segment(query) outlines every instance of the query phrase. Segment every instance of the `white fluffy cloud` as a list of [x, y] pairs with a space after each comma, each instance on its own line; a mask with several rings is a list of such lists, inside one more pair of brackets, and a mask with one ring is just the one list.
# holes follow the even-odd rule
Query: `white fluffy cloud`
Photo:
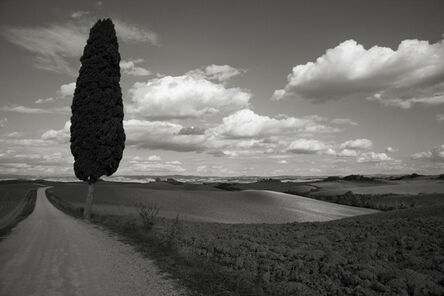
[[360, 150], [367, 150], [372, 148], [373, 146], [373, 144], [371, 140], [363, 138], [364, 139], [361, 139], [349, 140], [341, 144], [340, 147], [341, 149]]
[[437, 162], [444, 162], [444, 145], [440, 145], [435, 147], [428, 151], [419, 152], [412, 155], [411, 158], [417, 160], [427, 160]]
[[357, 159], [357, 162], [360, 163], [375, 163], [389, 161], [393, 159], [391, 158], [384, 153], [368, 152], [364, 152], [366, 153], [362, 153]]
[[413, 40], [405, 40], [401, 42], [396, 50], [385, 47], [376, 46], [366, 49], [360, 44], [353, 40], [348, 40], [329, 50], [315, 61], [294, 67], [292, 73], [288, 75], [288, 82], [284, 89], [276, 90], [273, 96], [274, 99], [280, 99], [287, 96], [296, 96], [320, 102], [345, 97], [356, 94], [363, 94], [370, 97], [376, 95], [376, 99], [389, 105], [398, 105], [408, 109], [414, 103], [431, 104], [444, 103], [442, 96], [444, 88], [444, 41], [431, 44], [427, 41]]
[[146, 83], [136, 82], [129, 91], [130, 99], [130, 103], [126, 105], [127, 111], [138, 116], [148, 118], [177, 118], [198, 117], [203, 115], [214, 114], [223, 111], [231, 111], [248, 106], [251, 95], [250, 91], [237, 88], [228, 88], [221, 84], [215, 83], [204, 78], [198, 77], [191, 75], [184, 75], [180, 76], [167, 76], [150, 80]]
[[299, 139], [290, 143], [287, 150], [293, 153], [302, 154], [313, 154], [320, 153], [328, 149], [326, 145], [322, 142], [317, 140], [311, 139]]
[[229, 138], [263, 137], [272, 136], [281, 136], [285, 134], [303, 132], [307, 133], [322, 132], [326, 131], [331, 132], [336, 131], [335, 129], [321, 124], [314, 118], [303, 118], [287, 117], [278, 119], [260, 115], [249, 109], [243, 109], [223, 118], [223, 123], [212, 130], [213, 133]]
[[41, 139], [43, 140], [47, 140], [52, 141], [63, 144], [69, 142], [70, 136], [70, 130], [71, 122], [67, 121], [64, 126], [64, 128], [60, 130], [56, 130], [52, 129], [47, 131], [42, 134]]
[[151, 75], [150, 71], [142, 67], [135, 65], [144, 61], [142, 60], [144, 59], [136, 59], [134, 60], [127, 60], [129, 61], [122, 60], [120, 63], [120, 67], [123, 72], [123, 73], [134, 76], [146, 76]]
[[340, 151], [337, 155], [340, 157], [356, 157], [357, 155], [357, 154], [356, 150], [344, 149]]

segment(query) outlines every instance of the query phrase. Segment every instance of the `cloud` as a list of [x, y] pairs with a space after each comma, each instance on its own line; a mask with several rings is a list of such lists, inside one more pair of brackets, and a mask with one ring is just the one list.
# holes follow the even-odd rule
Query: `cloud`
[[6, 127], [6, 125], [8, 121], [9, 120], [5, 117], [6, 118], [0, 119], [0, 129]]
[[160, 121], [149, 121], [132, 119], [124, 121], [124, 126], [127, 139], [126, 144], [139, 148], [160, 149], [164, 150], [184, 152], [194, 151], [196, 152], [203, 151], [207, 148], [205, 144], [206, 140], [205, 136], [201, 135], [183, 135], [179, 134], [183, 127], [179, 124]]
[[440, 122], [444, 121], [444, 114], [437, 114], [436, 116], [436, 120]]
[[128, 23], [118, 19], [113, 19], [113, 24], [114, 22], [116, 32], [119, 39], [126, 43], [149, 43], [155, 45], [159, 45], [159, 36], [151, 30], [144, 28], [139, 27], [133, 24]]
[[347, 125], [356, 126], [359, 124], [354, 121], [348, 118], [336, 118], [331, 121], [333, 124], [342, 125]]
[[187, 75], [204, 78], [211, 80], [216, 80], [220, 82], [224, 82], [227, 81], [233, 77], [237, 76], [247, 71], [243, 69], [239, 69], [226, 65], [217, 65], [213, 64], [208, 66], [203, 69], [199, 69], [193, 70], [188, 72]]
[[411, 156], [412, 159], [419, 160], [426, 160], [434, 162], [440, 162], [438, 163], [444, 162], [444, 145], [440, 145], [440, 146], [433, 147], [431, 150], [427, 151], [419, 152], [412, 155]]
[[357, 155], [357, 154], [356, 150], [344, 149], [340, 151], [337, 155], [337, 156], [342, 157], [356, 157]]
[[389, 146], [389, 147], [386, 148], [386, 152], [388, 153], [392, 153], [397, 152], [400, 150], [395, 148]]
[[249, 109], [243, 109], [223, 118], [223, 123], [210, 131], [213, 133], [228, 138], [240, 138], [257, 137], [280, 136], [284, 134], [303, 132], [307, 133], [326, 132], [333, 132], [337, 130], [318, 123], [316, 118], [303, 118], [287, 117], [278, 119], [260, 115]]
[[201, 135], [205, 134], [205, 129], [198, 127], [191, 126], [189, 127], [183, 127], [179, 132], [180, 135]]
[[136, 66], [136, 64], [143, 62], [143, 59], [137, 59], [135, 60], [131, 60], [127, 61], [123, 60], [120, 63], [120, 67], [123, 72], [123, 73], [134, 76], [146, 76], [151, 75], [150, 71], [142, 67]]
[[76, 85], [75, 81], [67, 84], [62, 84], [57, 92], [55, 97], [51, 97], [44, 99], [39, 99], [35, 101], [36, 104], [49, 103], [50, 103], [63, 99], [70, 99], [73, 97]]
[[37, 104], [48, 103], [56, 101], [56, 99], [52, 97], [48, 97], [50, 98], [42, 99], [38, 99], [34, 102]]
[[366, 153], [362, 153], [357, 159], [357, 162], [360, 163], [375, 163], [389, 161], [393, 159], [391, 158], [384, 153], [368, 152], [364, 152]]
[[62, 98], [68, 98], [73, 96], [75, 90], [76, 84], [75, 82], [71, 82], [71, 83], [61, 85], [59, 92]]
[[357, 139], [353, 140], [349, 140], [341, 144], [340, 147], [342, 149], [361, 150], [367, 150], [372, 148], [373, 146], [373, 144], [371, 140], [367, 139]]
[[52, 129], [47, 131], [42, 134], [41, 139], [44, 140], [48, 141], [53, 141], [61, 144], [68, 143], [70, 139], [70, 129], [71, 123], [70, 121], [66, 121], [66, 122], [63, 129], [59, 130], [54, 130]]
[[288, 161], [286, 160], [281, 160], [277, 162], [280, 164], [288, 164]]
[[378, 100], [388, 105], [401, 106], [408, 108], [413, 104], [437, 104], [443, 102], [442, 95], [444, 88], [444, 40], [431, 44], [427, 41], [414, 40], [403, 40], [395, 51], [387, 47], [374, 46], [367, 49], [353, 40], [346, 40], [334, 48], [327, 50], [325, 54], [317, 58], [315, 62], [309, 62], [305, 64], [296, 66], [288, 76], [288, 82], [284, 89], [276, 90], [273, 95], [274, 100], [292, 96], [308, 99], [317, 102], [323, 102], [359, 94], [371, 97], [377, 96]]
[[71, 16], [72, 18], [76, 19], [81, 18], [89, 14], [91, 12], [87, 11], [76, 11], [72, 13]]
[[129, 90], [129, 94], [131, 102], [125, 106], [128, 112], [146, 118], [185, 118], [196, 117], [235, 110], [248, 106], [251, 95], [250, 91], [237, 88], [227, 88], [221, 84], [215, 83], [203, 78], [195, 77], [188, 75], [180, 76], [167, 76], [160, 78], [154, 78], [145, 83], [139, 82], [135, 83]]
[[23, 137], [23, 133], [21, 132], [15, 132], [17, 131], [5, 134], [4, 135], [5, 138], [16, 139], [22, 138]]
[[[97, 18], [80, 12], [75, 12], [72, 19], [62, 23], [51, 24], [47, 26], [29, 27], [14, 27], [12, 26], [4, 28], [1, 33], [8, 41], [25, 49], [34, 54], [34, 66], [41, 69], [74, 76], [77, 74], [79, 57], [80, 57], [87, 40], [89, 31]], [[130, 24], [118, 19], [113, 19], [117, 35], [120, 41], [126, 43], [143, 43], [158, 44], [158, 35], [147, 29]]]
[[152, 155], [148, 157], [147, 160], [150, 161], [160, 161], [161, 159], [162, 158], [156, 155]]
[[302, 154], [317, 154], [322, 152], [326, 150], [327, 146], [322, 142], [317, 140], [309, 139], [299, 139], [290, 143], [287, 150], [293, 153]]
[[0, 107], [0, 111], [12, 112], [28, 114], [69, 114], [70, 110], [70, 107], [65, 107], [43, 108], [36, 108], [28, 107], [17, 105], [10, 105], [12, 106], [8, 106]]
[[75, 75], [75, 69], [70, 64], [70, 59], [75, 58], [80, 56], [86, 41], [87, 32], [84, 27], [80, 27], [72, 23], [66, 23], [64, 24], [55, 24], [45, 27], [35, 27], [31, 28], [17, 27], [7, 27], [2, 33], [9, 41], [35, 54], [34, 66], [38, 68], [55, 72], [60, 73]]
[[429, 97], [417, 97], [405, 99], [395, 98], [389, 98], [383, 97], [378, 93], [366, 99], [373, 101], [377, 101], [385, 106], [398, 107], [402, 109], [408, 109], [412, 108], [415, 104], [421, 104], [430, 106], [444, 104], [444, 94], [440, 93], [438, 94], [434, 94]]

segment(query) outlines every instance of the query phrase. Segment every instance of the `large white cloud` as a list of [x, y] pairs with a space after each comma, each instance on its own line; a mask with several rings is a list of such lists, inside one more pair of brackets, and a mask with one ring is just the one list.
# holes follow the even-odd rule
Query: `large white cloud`
[[325, 143], [322, 142], [317, 140], [311, 139], [299, 139], [290, 143], [288, 147], [288, 151], [295, 153], [302, 154], [313, 154], [320, 153], [327, 150], [328, 149]]
[[145, 83], [139, 82], [134, 84], [129, 91], [130, 99], [130, 103], [126, 105], [127, 111], [140, 117], [149, 118], [176, 118], [199, 117], [204, 115], [213, 114], [223, 111], [231, 111], [248, 106], [251, 95], [250, 91], [237, 88], [228, 88], [221, 84], [210, 81], [204, 78], [191, 75], [184, 75], [180, 76], [167, 76], [150, 80]]
[[403, 40], [395, 51], [387, 47], [376, 46], [366, 49], [360, 44], [353, 40], [346, 40], [334, 48], [328, 50], [314, 62], [310, 62], [294, 67], [292, 73], [288, 75], [288, 82], [284, 89], [274, 91], [273, 99], [280, 99], [287, 96], [300, 97], [320, 102], [345, 97], [356, 94], [363, 94], [370, 97], [376, 96], [377, 100], [385, 102], [389, 105], [402, 105], [403, 100], [407, 102], [403, 106], [407, 108], [416, 103], [431, 104], [444, 103], [441, 97], [444, 89], [444, 41], [431, 44], [427, 41], [413, 40]]
[[313, 117], [301, 118], [290, 117], [278, 118], [272, 118], [268, 116], [259, 115], [249, 109], [243, 109], [223, 118], [223, 123], [210, 131], [216, 134], [229, 138], [261, 137], [276, 136], [281, 136], [290, 133], [299, 133], [303, 132], [307, 133], [324, 132], [332, 132], [337, 131], [336, 129], [319, 123], [317, 119]]

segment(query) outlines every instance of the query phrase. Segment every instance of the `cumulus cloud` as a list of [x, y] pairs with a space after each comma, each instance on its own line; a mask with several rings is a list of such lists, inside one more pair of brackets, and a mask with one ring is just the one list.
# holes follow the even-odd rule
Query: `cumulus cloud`
[[223, 123], [210, 131], [228, 138], [266, 137], [271, 136], [280, 136], [284, 134], [302, 132], [308, 133], [325, 132], [335, 132], [335, 129], [318, 123], [317, 118], [310, 117], [304, 118], [286, 117], [278, 119], [260, 115], [249, 109], [243, 109], [223, 118]]
[[341, 144], [340, 147], [342, 149], [361, 150], [367, 150], [372, 148], [373, 146], [373, 144], [371, 140], [367, 139], [363, 138], [365, 139], [361, 139], [349, 140]]
[[368, 152], [364, 152], [366, 153], [362, 153], [357, 159], [357, 162], [360, 163], [376, 163], [388, 161], [392, 160], [392, 158], [391, 158], [384, 153]]
[[436, 116], [436, 120], [440, 122], [444, 121], [444, 114], [437, 114]]
[[434, 104], [443, 103], [442, 95], [444, 88], [444, 40], [430, 45], [429, 41], [413, 40], [403, 40], [395, 51], [387, 47], [376, 46], [366, 49], [360, 44], [353, 40], [347, 40], [335, 47], [327, 50], [325, 54], [316, 59], [316, 61], [296, 66], [288, 76], [288, 82], [284, 89], [276, 90], [273, 95], [274, 100], [292, 96], [303, 98], [319, 102], [360, 94], [374, 98], [388, 105], [398, 106], [409, 109], [413, 103]]
[[337, 156], [342, 157], [355, 157], [357, 156], [357, 152], [356, 150], [344, 149], [340, 151], [337, 155]]
[[143, 62], [143, 59], [134, 59], [136, 60], [131, 60], [127, 61], [123, 60], [120, 63], [120, 67], [123, 72], [123, 73], [134, 76], [146, 76], [151, 75], [150, 71], [142, 67], [137, 66], [136, 64]]
[[63, 129], [59, 130], [57, 130], [51, 129], [43, 133], [41, 137], [42, 140], [47, 140], [56, 142], [61, 144], [68, 143], [70, 138], [70, 130], [71, 122], [67, 121], [65, 124]]
[[139, 82], [136, 83], [129, 89], [130, 101], [126, 106], [128, 112], [146, 118], [180, 118], [199, 117], [205, 115], [214, 114], [223, 111], [233, 111], [248, 106], [251, 95], [250, 91], [237, 88], [228, 88], [221, 84], [215, 83], [206, 79], [185, 74], [181, 76], [167, 76], [160, 78], [154, 78], [145, 83]]
[[43, 108], [36, 108], [28, 107], [17, 105], [10, 105], [12, 106], [8, 106], [0, 107], [0, 110], [3, 111], [20, 113], [29, 114], [67, 114], [71, 111], [69, 107], [65, 107]]
[[[96, 20], [94, 16], [89, 17], [85, 12], [76, 12], [72, 14], [72, 19], [62, 23], [51, 24], [47, 26], [31, 27], [7, 27], [2, 30], [1, 34], [10, 42], [25, 49], [34, 54], [34, 66], [41, 69], [74, 76], [77, 74], [78, 64], [78, 59], [82, 53], [88, 36], [89, 30]], [[114, 18], [113, 20], [119, 40], [126, 43], [145, 43], [158, 44], [159, 37], [153, 32], [147, 29]]]
[[190, 71], [187, 74], [192, 76], [204, 78], [211, 80], [216, 80], [220, 82], [224, 82], [247, 71], [242, 69], [238, 69], [228, 65], [217, 65], [213, 64], [208, 66], [203, 69], [198, 69]]
[[287, 150], [290, 152], [300, 154], [315, 154], [320, 153], [328, 149], [326, 145], [322, 142], [317, 140], [311, 139], [299, 139], [290, 143]]
[[412, 159], [419, 160], [427, 160], [435, 162], [444, 162], [444, 145], [440, 145], [440, 146], [433, 147], [431, 150], [427, 151], [419, 152], [412, 155], [411, 156]]

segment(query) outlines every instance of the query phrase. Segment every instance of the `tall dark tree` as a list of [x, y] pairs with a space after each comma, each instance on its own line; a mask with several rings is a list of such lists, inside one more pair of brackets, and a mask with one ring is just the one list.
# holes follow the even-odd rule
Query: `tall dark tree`
[[118, 43], [113, 23], [110, 18], [97, 21], [90, 31], [90, 35], [81, 58], [81, 65], [71, 108], [72, 112], [71, 121], [71, 151], [74, 157], [74, 170], [77, 178], [88, 183], [88, 192], [84, 212], [84, 219], [90, 219], [92, 205], [94, 194], [94, 184], [103, 175], [110, 176], [117, 170], [125, 145], [125, 135], [123, 127], [123, 119], [124, 115], [120, 83], [120, 55], [118, 49]]

